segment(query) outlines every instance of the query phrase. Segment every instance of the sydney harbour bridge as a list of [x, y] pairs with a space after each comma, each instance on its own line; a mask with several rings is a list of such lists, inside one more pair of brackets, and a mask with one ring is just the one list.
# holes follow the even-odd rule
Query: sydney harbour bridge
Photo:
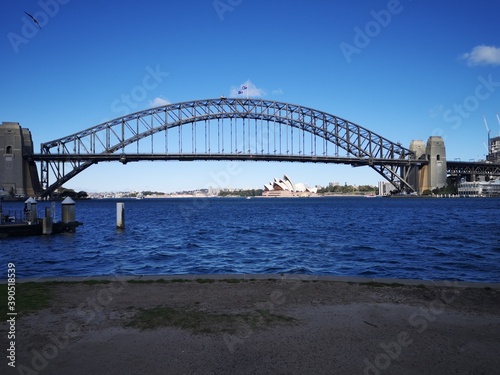
[[[39, 154], [34, 152], [29, 130], [23, 129], [16, 123], [4, 123], [0, 128], [0, 147], [4, 147], [4, 159], [0, 165], [0, 184], [5, 189], [11, 187], [43, 198], [47, 197], [69, 180], [98, 162], [118, 161], [124, 164], [137, 161], [176, 160], [181, 161], [214, 160], [269, 161], [348, 164], [354, 166], [367, 166], [373, 169], [400, 191], [419, 192], [426, 188], [440, 187], [447, 173], [498, 176], [500, 172], [500, 165], [489, 163], [446, 162], [444, 143], [440, 137], [430, 137], [426, 150], [423, 144], [407, 148], [366, 128], [334, 115], [303, 106], [269, 100], [220, 97], [216, 99], [197, 100], [172, 104], [136, 112], [42, 144]], [[18, 142], [7, 134], [17, 131], [21, 134]], [[434, 143], [438, 144], [437, 151], [429, 150], [429, 143], [433, 149]]]

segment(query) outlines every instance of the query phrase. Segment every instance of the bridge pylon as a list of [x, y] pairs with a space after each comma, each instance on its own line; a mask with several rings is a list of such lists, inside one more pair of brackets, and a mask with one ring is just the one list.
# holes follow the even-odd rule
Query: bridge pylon
[[414, 152], [416, 159], [425, 162], [420, 165], [413, 165], [409, 174], [409, 183], [417, 193], [422, 193], [426, 190], [432, 190], [438, 188], [446, 187], [447, 170], [446, 153], [445, 144], [443, 138], [439, 136], [430, 136], [426, 144], [421, 140], [413, 140], [410, 144], [409, 149]]
[[22, 128], [19, 123], [13, 122], [3, 122], [0, 126], [0, 189], [19, 197], [35, 196], [41, 193], [41, 187], [35, 162], [28, 157], [33, 154], [33, 145], [31, 133], [28, 128]]

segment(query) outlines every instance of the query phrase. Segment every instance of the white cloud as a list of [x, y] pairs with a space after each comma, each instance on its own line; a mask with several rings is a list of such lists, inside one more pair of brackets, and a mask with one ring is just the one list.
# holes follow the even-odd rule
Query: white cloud
[[150, 108], [154, 108], [164, 106], [172, 103], [166, 99], [159, 97], [155, 97], [149, 104]]
[[[261, 97], [265, 95], [266, 95], [266, 93], [264, 89], [257, 88], [250, 80], [247, 80], [247, 81], [238, 86], [232, 86], [231, 89], [230, 93], [230, 97]], [[245, 86], [248, 88], [244, 90], [241, 89]], [[239, 91], [243, 91], [243, 93], [239, 95]]]
[[471, 52], [466, 53], [462, 55], [462, 58], [467, 61], [468, 66], [487, 65], [500, 65], [500, 48], [492, 46], [480, 45], [473, 48]]
[[445, 105], [441, 104], [430, 109], [429, 112], [430, 117], [433, 118], [442, 116], [442, 115], [444, 111], [444, 106]]
[[275, 95], [283, 95], [284, 93], [282, 89], [280, 88], [278, 89], [276, 89], [272, 91], [272, 94]]

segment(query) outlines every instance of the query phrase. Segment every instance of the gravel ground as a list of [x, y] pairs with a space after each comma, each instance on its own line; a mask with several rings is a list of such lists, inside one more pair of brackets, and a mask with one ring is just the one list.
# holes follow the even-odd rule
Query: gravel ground
[[[453, 286], [382, 285], [377, 283], [320, 281], [299, 279], [202, 280], [157, 282], [130, 282], [114, 279], [108, 284], [71, 283], [51, 285], [51, 307], [18, 318], [16, 325], [16, 369], [8, 366], [9, 359], [3, 356], [0, 374], [306, 374], [497, 374], [500, 367], [500, 290], [496, 288]], [[220, 321], [195, 322], [190, 326], [171, 325], [165, 318], [155, 328], [145, 329], [129, 325], [143, 311], [153, 307], [170, 308], [185, 316], [222, 317]], [[6, 323], [1, 331], [3, 347], [8, 348]]]

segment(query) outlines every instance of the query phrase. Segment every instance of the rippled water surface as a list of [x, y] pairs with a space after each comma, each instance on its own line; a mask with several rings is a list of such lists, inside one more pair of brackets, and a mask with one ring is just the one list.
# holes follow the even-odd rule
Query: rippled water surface
[[[73, 234], [18, 238], [0, 239], [0, 259], [6, 271], [8, 262], [15, 262], [17, 277], [111, 275], [251, 273], [284, 273], [430, 279], [453, 279], [475, 281], [500, 282], [500, 199], [473, 199], [305, 198], [263, 199], [213, 198], [200, 199], [125, 200], [126, 228], [123, 232], [116, 229], [116, 200], [79, 201], [76, 206], [77, 220], [85, 223]], [[22, 203], [4, 203], [4, 210], [22, 208]], [[48, 202], [38, 204], [40, 214]], [[58, 203], [57, 215], [60, 219], [60, 207]]]

